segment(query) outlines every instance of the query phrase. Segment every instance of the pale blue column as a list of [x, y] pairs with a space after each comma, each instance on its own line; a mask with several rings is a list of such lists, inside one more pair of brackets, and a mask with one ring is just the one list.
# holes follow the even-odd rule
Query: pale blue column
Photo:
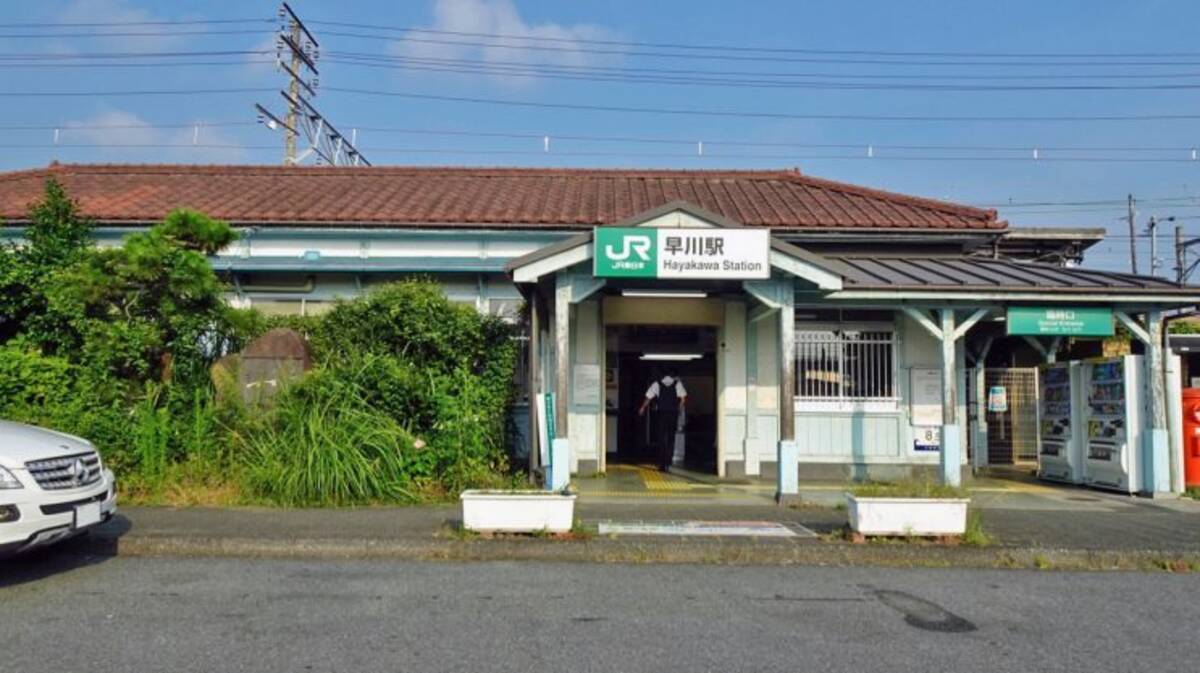
[[940, 477], [943, 484], [956, 487], [961, 485], [961, 446], [960, 425], [941, 425]]
[[777, 492], [777, 499], [784, 500], [797, 497], [798, 493], [798, 449], [795, 440], [779, 441], [778, 450]]
[[568, 438], [555, 438], [551, 444], [551, 457], [549, 471], [548, 488], [553, 491], [562, 491], [570, 484], [570, 444]]
[[1146, 431], [1143, 439], [1142, 466], [1142, 490], [1149, 494], [1165, 494], [1171, 492], [1171, 485], [1169, 461], [1169, 432], [1164, 428], [1153, 428]]

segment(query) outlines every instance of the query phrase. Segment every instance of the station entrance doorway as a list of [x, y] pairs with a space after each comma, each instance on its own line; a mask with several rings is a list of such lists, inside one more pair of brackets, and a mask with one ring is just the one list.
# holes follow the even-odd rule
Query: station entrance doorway
[[655, 466], [662, 437], [659, 414], [653, 403], [642, 417], [637, 413], [652, 383], [670, 373], [679, 379], [687, 393], [681, 447], [670, 447], [675, 456], [674, 464], [692, 470], [717, 474], [717, 331], [714, 327], [630, 325], [606, 327], [606, 463]]

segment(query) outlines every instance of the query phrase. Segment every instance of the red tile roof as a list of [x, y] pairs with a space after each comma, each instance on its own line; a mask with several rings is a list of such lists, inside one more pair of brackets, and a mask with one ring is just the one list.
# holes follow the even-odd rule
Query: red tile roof
[[0, 219], [22, 221], [30, 203], [40, 198], [46, 178], [57, 178], [90, 217], [107, 224], [155, 222], [175, 207], [190, 207], [235, 224], [344, 226], [436, 226], [542, 228], [583, 228], [612, 223], [671, 201], [684, 200], [746, 225], [786, 229], [820, 228], [957, 229], [1005, 229], [995, 211], [904, 195], [807, 176], [796, 171], [652, 170], [517, 168], [363, 167], [351, 168], [226, 165], [52, 165], [47, 168], [0, 173]]

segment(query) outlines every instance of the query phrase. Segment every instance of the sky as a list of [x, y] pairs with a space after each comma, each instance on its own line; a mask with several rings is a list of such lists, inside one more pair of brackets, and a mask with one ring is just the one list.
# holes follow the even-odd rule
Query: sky
[[[319, 43], [318, 84], [313, 104], [375, 164], [799, 169], [808, 174], [907, 193], [996, 208], [1014, 226], [1107, 227], [1111, 236], [1088, 255], [1087, 266], [1128, 271], [1130, 242], [1124, 200], [1135, 195], [1140, 272], [1151, 263], [1146, 226], [1151, 215], [1162, 221], [1159, 239], [1160, 274], [1172, 274], [1171, 238], [1178, 223], [1187, 237], [1200, 236], [1200, 102], [1200, 48], [1194, 45], [1200, 5], [1195, 1], [805, 2], [470, 0], [294, 0], [291, 4]], [[274, 66], [278, 4], [269, 1], [87, 0], [0, 2], [0, 171], [42, 166], [51, 162], [280, 163], [283, 135], [256, 122], [256, 102], [282, 116], [285, 76]]]

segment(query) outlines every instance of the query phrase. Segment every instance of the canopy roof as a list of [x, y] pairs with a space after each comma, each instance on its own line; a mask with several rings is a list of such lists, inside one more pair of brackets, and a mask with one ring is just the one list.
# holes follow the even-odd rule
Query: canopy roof
[[[798, 289], [819, 293], [830, 299], [893, 300], [1067, 301], [1089, 303], [1133, 303], [1183, 305], [1200, 304], [1200, 286], [1179, 285], [1161, 278], [1013, 260], [966, 256], [896, 256], [822, 255], [772, 237], [771, 242], [771, 264], [776, 273], [784, 273], [808, 282]], [[585, 232], [508, 262], [506, 269], [518, 284], [529, 283], [593, 259], [593, 232]], [[742, 227], [739, 223], [684, 202], [675, 202], [641, 213], [616, 224], [620, 226], [677, 226]]]

